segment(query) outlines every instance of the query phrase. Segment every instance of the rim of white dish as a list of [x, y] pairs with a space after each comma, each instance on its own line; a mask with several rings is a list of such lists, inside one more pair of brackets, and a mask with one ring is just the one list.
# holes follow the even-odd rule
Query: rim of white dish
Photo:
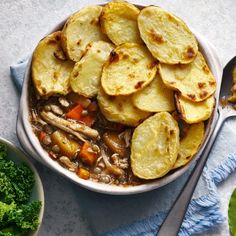
[[[18, 119], [21, 119], [20, 125], [23, 125], [25, 132], [26, 136], [28, 139], [29, 145], [28, 149], [31, 148], [36, 152], [34, 156], [38, 156], [38, 159], [46, 164], [46, 165], [55, 170], [62, 175], [68, 178], [74, 182], [85, 188], [96, 192], [114, 195], [124, 195], [135, 194], [149, 191], [163, 186], [175, 180], [188, 170], [191, 165], [199, 158], [204, 148], [207, 144], [209, 138], [214, 128], [217, 114], [217, 108], [218, 104], [222, 73], [222, 66], [218, 56], [216, 50], [202, 35], [198, 34], [195, 30], [191, 29], [191, 30], [197, 39], [199, 46], [200, 51], [202, 52], [217, 82], [217, 89], [215, 95], [216, 99], [216, 103], [214, 111], [211, 118], [208, 123], [204, 140], [198, 152], [188, 164], [183, 167], [176, 170], [172, 173], [166, 175], [160, 179], [152, 180], [149, 182], [135, 186], [122, 186], [110, 185], [96, 182], [92, 180], [84, 180], [75, 175], [75, 173], [71, 172], [49, 157], [47, 153], [40, 144], [38, 139], [34, 133], [32, 129], [31, 125], [29, 121], [29, 108], [28, 104], [29, 98], [28, 89], [29, 83], [31, 79], [31, 58], [30, 58], [25, 75], [21, 99], [20, 106], [20, 114]], [[66, 20], [65, 19], [53, 28], [49, 33], [49, 34], [57, 30], [61, 29]], [[141, 8], [144, 6], [139, 5], [135, 5]]]
[[27, 164], [34, 174], [35, 186], [37, 190], [39, 198], [38, 200], [41, 201], [42, 204], [39, 215], [39, 222], [40, 222], [38, 227], [37, 230], [30, 232], [30, 234], [28, 235], [35, 236], [37, 235], [42, 223], [44, 212], [45, 203], [44, 190], [42, 182], [37, 170], [36, 169], [30, 160], [27, 158], [25, 153], [15, 145], [9, 141], [4, 138], [0, 137], [0, 143], [3, 143], [7, 145], [7, 147], [8, 147], [16, 153], [19, 160]]

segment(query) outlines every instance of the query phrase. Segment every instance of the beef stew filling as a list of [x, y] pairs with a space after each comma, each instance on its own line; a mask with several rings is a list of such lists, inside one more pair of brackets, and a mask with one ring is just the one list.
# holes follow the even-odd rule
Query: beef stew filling
[[52, 96], [46, 99], [35, 94], [35, 91], [30, 91], [30, 106], [31, 114], [30, 118], [34, 132], [38, 138], [41, 145], [51, 158], [70, 171], [74, 172], [79, 177], [86, 180], [90, 179], [97, 182], [101, 182], [106, 184], [110, 184], [126, 186], [131, 185], [138, 185], [145, 181], [134, 176], [130, 167], [130, 144], [133, 128], [121, 124], [108, 121], [100, 112], [96, 99], [90, 99], [74, 93], [70, 93], [65, 96]]

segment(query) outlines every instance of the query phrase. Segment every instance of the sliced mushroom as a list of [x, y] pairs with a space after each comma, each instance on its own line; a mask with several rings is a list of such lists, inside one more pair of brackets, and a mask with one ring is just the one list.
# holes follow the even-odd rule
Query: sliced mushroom
[[44, 120], [53, 125], [65, 131], [74, 135], [80, 139], [85, 142], [86, 140], [84, 136], [91, 137], [89, 138], [95, 139], [100, 139], [98, 131], [87, 126], [81, 123], [77, 123], [73, 121], [69, 120], [66, 120], [53, 114], [52, 112], [48, 112], [42, 111], [40, 114]]
[[124, 140], [125, 144], [125, 146], [126, 148], [130, 146], [131, 136], [131, 129], [126, 129], [126, 130], [119, 134], [119, 138]]
[[66, 98], [62, 97], [59, 97], [58, 100], [60, 104], [64, 107], [69, 107], [70, 103], [68, 102]]
[[114, 132], [107, 132], [103, 134], [103, 140], [104, 142], [107, 146], [112, 152], [117, 153], [122, 157], [124, 157], [126, 153], [125, 143], [123, 139], [120, 139], [118, 133]]
[[118, 167], [122, 169], [127, 169], [129, 167], [128, 160], [127, 158], [120, 158], [119, 154], [115, 153], [111, 156], [111, 158], [115, 166], [116, 165]]
[[35, 122], [40, 124], [44, 126], [45, 125], [47, 125], [47, 123], [41, 119], [40, 118], [36, 113], [33, 109], [31, 114], [32, 116], [32, 120]]
[[75, 172], [78, 166], [77, 164], [71, 161], [70, 160], [67, 156], [63, 156], [59, 158], [59, 161], [69, 169], [70, 171]]
[[51, 113], [48, 117], [48, 113], [50, 112], [41, 112], [41, 114], [42, 118], [50, 124], [73, 135], [79, 139], [80, 140], [84, 142], [86, 142], [86, 138], [81, 133], [74, 131], [66, 126], [60, 123], [56, 120], [52, 119], [51, 115], [55, 116]]
[[63, 110], [58, 106], [54, 104], [50, 105], [52, 112], [58, 115], [63, 115]]
[[124, 174], [124, 170], [122, 169], [121, 169], [115, 165], [111, 164], [109, 161], [109, 157], [108, 157], [103, 149], [101, 149], [101, 155], [108, 171], [113, 174], [116, 175], [118, 175], [119, 176]]

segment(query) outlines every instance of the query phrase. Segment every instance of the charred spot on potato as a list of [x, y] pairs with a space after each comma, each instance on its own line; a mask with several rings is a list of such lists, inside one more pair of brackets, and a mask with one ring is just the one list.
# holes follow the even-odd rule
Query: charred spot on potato
[[128, 77], [131, 79], [135, 78], [135, 75], [133, 74], [128, 74]]
[[98, 25], [99, 21], [99, 18], [95, 18], [91, 20], [90, 23], [92, 25]]
[[164, 39], [162, 35], [157, 33], [154, 29], [151, 29], [149, 33], [150, 35], [150, 36], [155, 43], [160, 44], [164, 43]]
[[169, 130], [169, 134], [172, 135], [174, 134], [174, 130]]
[[148, 70], [149, 69], [153, 69], [156, 65], [157, 67], [158, 62], [157, 64], [157, 61], [153, 61], [153, 62], [147, 65]]
[[187, 58], [191, 59], [192, 58], [195, 56], [195, 53], [193, 48], [192, 47], [188, 47], [187, 50]]
[[61, 34], [57, 34], [55, 37], [56, 40], [59, 41], [61, 40]]
[[128, 59], [129, 57], [129, 55], [128, 54], [124, 54], [122, 57], [122, 59]]
[[57, 80], [59, 75], [58, 76], [58, 72], [56, 71], [54, 71], [53, 76], [54, 79]]
[[119, 61], [119, 55], [114, 51], [113, 50], [110, 54], [109, 61], [111, 63], [113, 63]]
[[198, 82], [198, 87], [201, 88], [205, 87], [206, 85], [206, 84], [202, 82]]
[[199, 96], [200, 96], [201, 99], [203, 99], [207, 97], [208, 93], [207, 91], [202, 91]]
[[136, 88], [134, 89], [138, 89], [142, 88], [142, 86], [145, 81], [139, 81], [134, 87]]
[[208, 74], [210, 71], [207, 65], [204, 65], [202, 68], [203, 71]]
[[75, 78], [79, 76], [79, 71], [77, 69], [73, 74], [74, 79]]
[[176, 82], [170, 81], [169, 84], [172, 85], [176, 84]]
[[50, 38], [49, 40], [48, 38], [47, 44], [57, 44], [57, 42], [54, 38]]
[[80, 45], [82, 40], [80, 39], [75, 43], [78, 45]]
[[209, 81], [209, 85], [211, 86], [215, 86], [216, 82], [214, 81]]
[[46, 88], [42, 87], [41, 92], [42, 90], [42, 95], [46, 95], [47, 91]]
[[122, 112], [123, 110], [123, 105], [120, 103], [118, 103], [117, 106], [118, 110]]
[[53, 54], [56, 59], [64, 61], [67, 60], [67, 59], [63, 51], [61, 50], [56, 50]]
[[196, 95], [194, 94], [187, 94], [188, 98], [192, 99], [190, 100], [195, 100], [196, 99]]
[[132, 61], [134, 64], [138, 63], [140, 61], [136, 58], [133, 58]]
[[169, 14], [167, 16], [168, 20], [173, 22], [177, 25], [179, 25], [178, 22], [176, 22], [175, 18], [173, 16]]

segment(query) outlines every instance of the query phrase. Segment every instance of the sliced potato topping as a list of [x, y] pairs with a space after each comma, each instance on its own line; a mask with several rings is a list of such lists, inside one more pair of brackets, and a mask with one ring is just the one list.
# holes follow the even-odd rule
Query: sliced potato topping
[[92, 42], [102, 40], [107, 40], [107, 37], [101, 31], [100, 27], [99, 18], [103, 7], [94, 5], [95, 6], [88, 6], [71, 15], [65, 24], [62, 31], [62, 46], [64, 51], [67, 55], [67, 57], [76, 62], [79, 61], [82, 56], [85, 52], [87, 45]]
[[197, 54], [198, 48], [197, 42], [194, 36], [185, 23], [181, 19], [166, 11], [159, 7], [154, 6], [150, 6], [141, 10], [141, 11], [138, 17], [138, 25], [140, 32], [141, 37], [154, 57], [156, 58], [161, 62], [171, 64], [184, 63], [190, 63], [194, 59]]
[[187, 123], [192, 124], [192, 123], [196, 123], [207, 120], [211, 115], [215, 105], [215, 100], [214, 96], [212, 96], [201, 102], [192, 102], [189, 100], [181, 96], [176, 94], [175, 96], [177, 109], [180, 114], [182, 119]]
[[132, 43], [124, 43], [116, 48], [111, 52], [109, 60], [104, 64], [101, 81], [104, 91], [108, 94], [113, 96], [116, 95], [128, 95], [133, 93], [143, 88], [150, 83], [153, 79], [156, 73], [157, 69], [157, 63], [156, 61], [145, 47], [138, 44]]
[[232, 94], [228, 99], [228, 101], [235, 103], [236, 101], [236, 66], [233, 70], [232, 77], [233, 75], [233, 85], [231, 89]]
[[152, 112], [168, 111], [172, 111], [175, 109], [173, 91], [168, 89], [164, 84], [158, 72], [153, 80], [148, 86], [141, 90], [133, 94], [132, 100], [135, 106], [141, 110]]
[[139, 9], [134, 6], [134, 5], [127, 2], [110, 2], [104, 6], [101, 16], [100, 21], [101, 19], [101, 25], [103, 30], [114, 44], [116, 45], [120, 45], [120, 44], [129, 42], [134, 43], [142, 43], [139, 32], [137, 24], [137, 17], [140, 11]]
[[134, 174], [140, 178], [145, 179], [153, 179], [162, 177], [170, 171], [176, 161], [179, 148], [179, 129], [178, 124], [174, 118], [167, 112], [161, 112], [152, 116], [147, 119], [135, 129], [133, 134], [131, 146], [131, 167]]
[[[212, 115], [215, 105], [214, 93], [216, 89], [216, 81], [207, 64], [203, 54], [198, 51], [198, 43], [195, 37], [188, 27], [181, 19], [159, 7], [153, 6], [143, 7], [142, 11], [134, 5], [122, 0], [112, 0], [102, 6], [98, 5], [87, 6], [70, 16], [64, 25], [62, 31], [54, 32], [40, 41], [34, 52], [32, 60], [32, 79], [37, 91], [37, 96], [33, 95], [34, 89], [30, 94], [34, 102], [30, 105], [32, 119], [38, 126], [33, 129], [42, 145], [51, 157], [69, 170], [75, 172], [81, 179], [118, 185], [130, 185], [143, 184], [143, 180], [150, 180], [161, 178], [167, 174], [172, 175], [176, 168], [182, 167], [191, 161], [198, 150], [204, 138], [204, 122]], [[224, 97], [226, 101], [236, 102], [236, 67], [233, 72], [233, 84], [231, 97]], [[32, 107], [35, 102], [36, 108]]]
[[61, 39], [61, 32], [59, 31], [51, 34], [42, 39], [37, 46], [33, 54], [32, 63], [32, 78], [36, 89], [38, 93], [42, 96], [48, 96], [56, 94], [62, 94], [64, 95], [68, 93], [70, 89], [69, 78], [74, 65], [73, 61], [66, 60], [64, 59], [63, 52], [60, 45]]
[[180, 145], [177, 159], [174, 165], [173, 169], [180, 167], [185, 165], [192, 160], [192, 158], [197, 152], [200, 145], [201, 144], [204, 137], [204, 123], [202, 122], [194, 124], [193, 124], [189, 127], [187, 132], [183, 138], [184, 139], [180, 140]]
[[103, 114], [106, 118], [107, 120], [131, 126], [136, 126], [140, 123], [152, 113], [145, 112], [140, 110], [133, 105], [131, 101], [131, 96], [110, 96], [105, 93], [101, 87], [100, 89], [97, 98], [100, 109]]
[[88, 45], [86, 53], [81, 59], [80, 61], [76, 63], [70, 77], [70, 82], [72, 90], [77, 93], [86, 97], [91, 97], [96, 96], [100, 81], [102, 70], [103, 65], [108, 58], [113, 48], [112, 44], [102, 41], [96, 41], [98, 42], [93, 42]]
[[165, 85], [170, 88], [180, 91], [181, 95], [189, 100], [195, 102], [199, 102], [204, 100], [209, 97], [215, 92], [216, 88], [216, 82], [202, 54], [199, 51], [197, 56], [193, 62], [187, 65], [182, 65], [178, 64], [178, 65], [159, 64], [160, 74], [162, 78]]

